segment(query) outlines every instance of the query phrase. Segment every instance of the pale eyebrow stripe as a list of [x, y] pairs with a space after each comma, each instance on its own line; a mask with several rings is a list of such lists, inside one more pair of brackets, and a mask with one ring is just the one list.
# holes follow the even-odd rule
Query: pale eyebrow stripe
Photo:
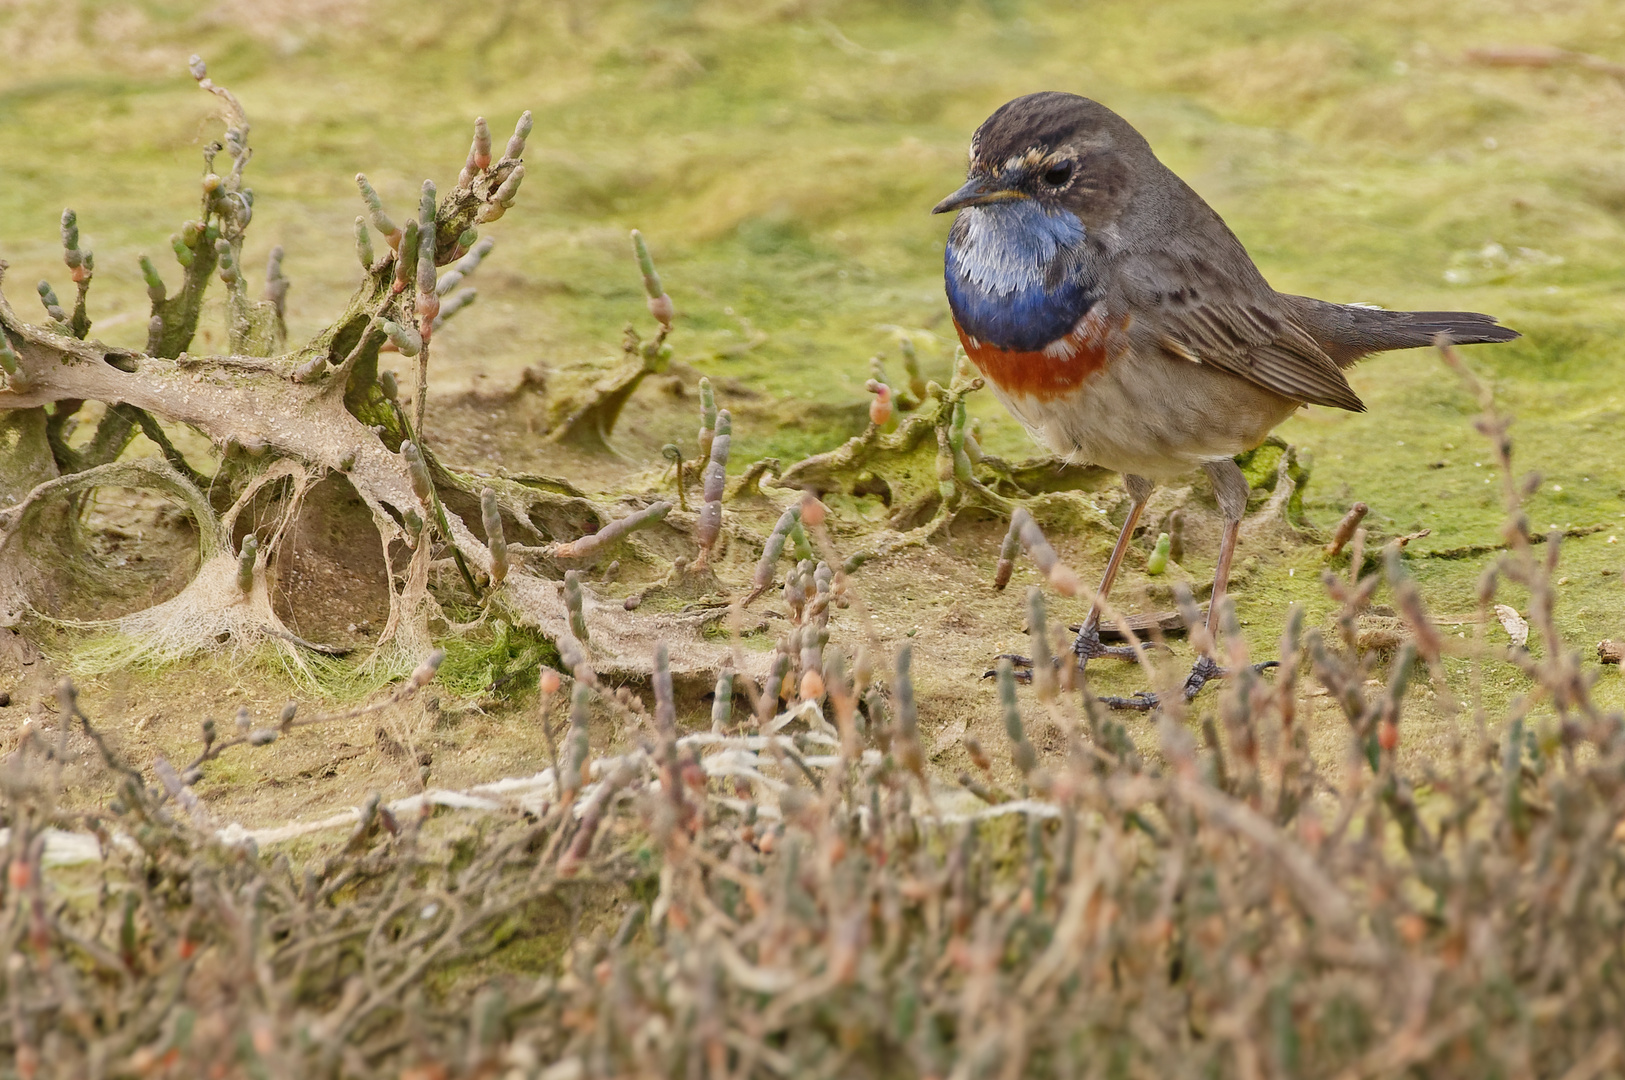
[[1046, 153], [1037, 145], [1030, 147], [1018, 154], [1012, 155], [996, 168], [997, 175], [1024, 168], [1034, 170], [1050, 167], [1054, 163], [1070, 159], [1070, 147], [1063, 147]]

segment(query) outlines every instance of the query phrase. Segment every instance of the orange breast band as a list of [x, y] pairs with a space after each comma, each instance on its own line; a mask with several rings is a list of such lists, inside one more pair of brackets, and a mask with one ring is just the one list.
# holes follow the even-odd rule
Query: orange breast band
[[1076, 324], [1069, 334], [1044, 350], [1016, 351], [1002, 349], [971, 336], [955, 321], [955, 327], [970, 359], [987, 378], [1008, 394], [1029, 396], [1041, 400], [1053, 400], [1078, 390], [1090, 377], [1104, 368], [1115, 352], [1113, 339], [1128, 324], [1125, 318], [1112, 327], [1098, 306]]

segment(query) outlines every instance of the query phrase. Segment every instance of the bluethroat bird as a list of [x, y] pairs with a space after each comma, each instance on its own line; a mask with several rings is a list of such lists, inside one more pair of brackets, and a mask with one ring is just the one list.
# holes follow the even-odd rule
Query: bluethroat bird
[[[1233, 456], [1256, 446], [1304, 403], [1364, 411], [1342, 370], [1373, 352], [1430, 345], [1441, 334], [1460, 344], [1503, 342], [1520, 336], [1488, 315], [1466, 312], [1400, 312], [1279, 293], [1267, 283], [1236, 236], [1198, 194], [1158, 160], [1145, 138], [1121, 117], [1090, 98], [1049, 91], [1017, 98], [995, 111], [971, 137], [967, 182], [934, 207], [933, 213], [959, 212], [945, 247], [946, 291], [960, 341], [1001, 402], [1037, 441], [1063, 457], [1120, 472], [1132, 502], [1073, 650], [1080, 665], [1095, 657], [1133, 658], [1133, 650], [1101, 643], [1100, 599], [1108, 596], [1154, 483], [1201, 467], [1211, 479], [1224, 525], [1207, 622], [1211, 642], [1247, 502], [1248, 485]], [[1203, 654], [1182, 689], [1187, 699], [1222, 672], [1214, 658]], [[1106, 700], [1124, 707], [1154, 707], [1154, 694]]]

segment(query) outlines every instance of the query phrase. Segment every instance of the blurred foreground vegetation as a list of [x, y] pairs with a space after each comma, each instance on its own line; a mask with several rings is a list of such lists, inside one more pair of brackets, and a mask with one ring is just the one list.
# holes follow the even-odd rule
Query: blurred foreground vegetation
[[[1625, 1009], [1625, 714], [1599, 708], [1578, 653], [1487, 650], [1526, 674], [1532, 695], [1505, 718], [1447, 693], [1440, 657], [1448, 645], [1393, 546], [1379, 572], [1326, 577], [1339, 608], [1334, 630], [1306, 629], [1301, 607], [1287, 613], [1273, 685], [1253, 675], [1232, 609], [1224, 608], [1225, 659], [1240, 670], [1217, 694], [1217, 715], [1175, 702], [1147, 739], [1040, 667], [1038, 723], [1024, 724], [1009, 661], [1001, 661], [998, 749], [967, 738], [974, 809], [945, 808], [928, 778], [909, 645], [879, 672], [861, 643], [830, 639], [816, 694], [777, 714], [778, 694], [762, 694], [754, 723], [737, 725], [721, 682], [712, 731], [681, 733], [664, 643], [653, 654], [652, 704], [610, 688], [578, 665], [569, 705], [544, 671], [539, 714], [553, 765], [526, 783], [482, 790], [490, 815], [472, 828], [435, 813], [429, 796], [366, 804], [347, 820], [348, 839], [296, 860], [218, 824], [172, 767], [151, 787], [115, 750], [64, 679], [55, 737], [29, 729], [0, 773], [10, 859], [0, 920], [13, 1075], [285, 1077], [857, 1077], [1497, 1075], [1619, 1077]], [[1553, 559], [1528, 540], [1505, 457], [1509, 553], [1481, 585], [1474, 644], [1482, 649], [1498, 587], [1514, 581], [1530, 591], [1536, 631], [1552, 639]], [[1432, 682], [1460, 726], [1440, 760], [1413, 767], [1397, 755], [1411, 683]], [[1359, 647], [1358, 624], [1384, 583], [1402, 612], [1409, 639], [1388, 655]], [[233, 739], [204, 726], [203, 753], [261, 753], [297, 722], [291, 709], [278, 726], [242, 727]], [[1320, 694], [1336, 702], [1344, 748], [1337, 761], [1316, 761], [1306, 729]], [[589, 705], [596, 697], [634, 737], [627, 753], [594, 756]], [[834, 602], [859, 598], [843, 578], [795, 614], [797, 635], [827, 631]], [[1038, 587], [1027, 594], [1031, 654], [1046, 657], [1055, 632]], [[68, 789], [115, 788], [106, 805], [79, 811], [57, 799]], [[1059, 735], [1065, 752], [1040, 759], [1032, 741]], [[1555, 708], [1556, 721], [1529, 721], [1536, 698]], [[429, 682], [426, 667], [396, 697]]]

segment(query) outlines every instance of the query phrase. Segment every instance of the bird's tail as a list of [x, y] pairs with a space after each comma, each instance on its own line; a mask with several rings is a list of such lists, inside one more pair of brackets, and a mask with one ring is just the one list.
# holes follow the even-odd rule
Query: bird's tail
[[1498, 324], [1493, 316], [1472, 312], [1448, 311], [1407, 312], [1352, 305], [1335, 304], [1298, 296], [1296, 300], [1303, 326], [1336, 362], [1345, 366], [1370, 353], [1432, 345], [1442, 333], [1457, 345], [1504, 342], [1519, 338], [1519, 332]]

